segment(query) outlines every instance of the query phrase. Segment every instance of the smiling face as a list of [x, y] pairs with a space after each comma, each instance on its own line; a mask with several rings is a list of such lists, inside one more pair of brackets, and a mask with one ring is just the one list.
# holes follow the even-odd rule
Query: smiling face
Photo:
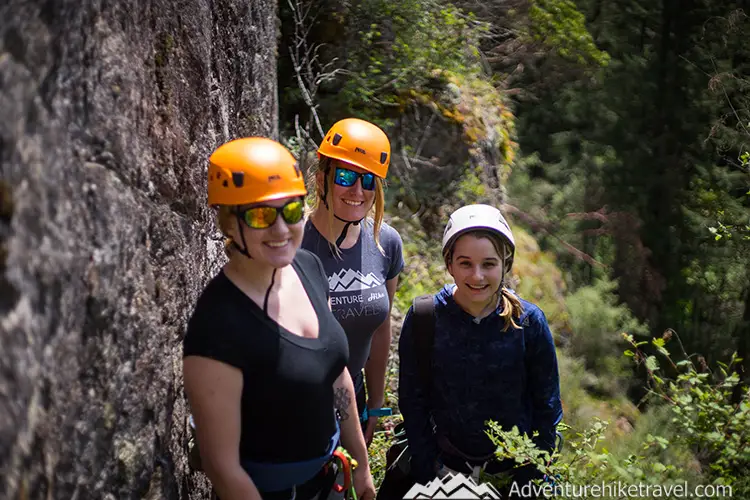
[[456, 239], [448, 265], [448, 270], [454, 279], [457, 287], [454, 297], [459, 304], [466, 304], [472, 307], [480, 307], [488, 304], [495, 296], [502, 283], [503, 277], [503, 258], [501, 254], [503, 247], [495, 247], [500, 244], [484, 234], [468, 233]]
[[[240, 217], [234, 217], [235, 222], [227, 233], [237, 245], [243, 246], [243, 239], [248, 253], [259, 263], [278, 268], [284, 267], [292, 263], [296, 253], [302, 242], [304, 225], [304, 219], [300, 217], [296, 223], [287, 223], [281, 213], [277, 213], [276, 219], [270, 227], [263, 229], [251, 228], [245, 220], [252, 219], [250, 215], [242, 215], [249, 209], [261, 206], [281, 208], [291, 202], [299, 201], [299, 198], [285, 198], [262, 203], [247, 205], [239, 207]], [[294, 213], [288, 206], [287, 215]]]
[[[375, 191], [363, 189], [362, 180], [360, 176], [352, 186], [348, 187], [341, 186], [331, 181], [330, 189], [332, 190], [333, 200], [333, 209], [336, 216], [348, 221], [357, 221], [365, 218], [372, 207], [375, 199]], [[331, 161], [331, 167], [334, 171], [338, 167], [344, 168], [360, 174], [365, 174], [368, 172], [363, 169], [354, 165], [336, 160]]]

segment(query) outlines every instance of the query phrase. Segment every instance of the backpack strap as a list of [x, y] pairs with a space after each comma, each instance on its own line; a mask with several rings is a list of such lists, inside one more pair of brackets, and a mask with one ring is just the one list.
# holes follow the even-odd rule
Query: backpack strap
[[434, 299], [433, 295], [422, 295], [413, 299], [413, 310], [414, 314], [413, 321], [414, 346], [415, 350], [417, 367], [424, 391], [428, 399], [432, 382], [432, 351], [434, 339], [435, 327], [435, 316]]

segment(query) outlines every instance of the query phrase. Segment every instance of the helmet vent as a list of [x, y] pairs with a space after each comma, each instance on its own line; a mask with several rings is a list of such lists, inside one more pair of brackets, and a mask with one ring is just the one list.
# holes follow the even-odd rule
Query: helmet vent
[[333, 138], [333, 145], [336, 146], [339, 144], [343, 137], [340, 134], [336, 133]]
[[385, 164], [386, 162], [388, 157], [388, 153], [384, 152], [381, 152], [380, 158], [380, 162], [381, 164]]
[[223, 182], [223, 187], [228, 187], [228, 182], [229, 181], [225, 180]]
[[244, 182], [244, 172], [233, 172], [232, 175], [232, 179], [235, 186], [239, 188], [243, 186]]

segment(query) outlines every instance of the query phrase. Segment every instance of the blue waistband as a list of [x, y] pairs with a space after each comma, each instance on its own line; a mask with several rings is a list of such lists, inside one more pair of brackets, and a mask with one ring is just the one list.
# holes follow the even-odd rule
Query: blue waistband
[[392, 408], [385, 408], [371, 409], [365, 408], [360, 416], [360, 421], [364, 423], [368, 421], [369, 417], [373, 417], [392, 416]]
[[313, 478], [331, 458], [338, 445], [340, 436], [340, 425], [336, 419], [336, 430], [330, 441], [328, 450], [325, 455], [309, 460], [300, 462], [278, 463], [262, 463], [242, 460], [241, 464], [261, 492], [270, 492], [281, 491], [303, 484]]

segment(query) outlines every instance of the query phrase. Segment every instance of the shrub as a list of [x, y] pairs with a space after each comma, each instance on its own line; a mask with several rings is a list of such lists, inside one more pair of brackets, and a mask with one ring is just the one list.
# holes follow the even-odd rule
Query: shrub
[[[549, 453], [537, 449], [529, 436], [520, 434], [517, 428], [507, 430], [490, 421], [486, 432], [497, 448], [497, 459], [514, 459], [519, 466], [532, 464], [545, 474], [548, 481], [561, 484], [582, 485], [618, 481], [631, 484], [659, 485], [663, 487], [685, 481], [694, 486], [703, 480], [715, 485], [730, 485], [734, 497], [747, 498], [750, 494], [750, 485], [744, 475], [750, 463], [750, 392], [743, 386], [739, 403], [732, 403], [732, 396], [739, 383], [739, 378], [732, 368], [741, 360], [734, 355], [728, 364], [719, 363], [718, 371], [712, 373], [699, 357], [697, 366], [687, 354], [682, 361], [674, 362], [665, 344], [676, 335], [671, 330], [650, 342], [636, 342], [630, 334], [622, 335], [632, 348], [624, 353], [646, 369], [648, 376], [648, 394], [650, 409], [640, 420], [641, 428], [624, 440], [607, 439], [605, 434], [610, 423], [595, 417], [592, 424], [578, 433], [563, 425], [562, 432], [568, 442], [562, 452]], [[671, 380], [665, 376], [656, 356], [643, 353], [642, 346], [651, 345], [676, 375]], [[507, 481], [507, 477], [488, 477], [485, 479], [500, 486]]]

